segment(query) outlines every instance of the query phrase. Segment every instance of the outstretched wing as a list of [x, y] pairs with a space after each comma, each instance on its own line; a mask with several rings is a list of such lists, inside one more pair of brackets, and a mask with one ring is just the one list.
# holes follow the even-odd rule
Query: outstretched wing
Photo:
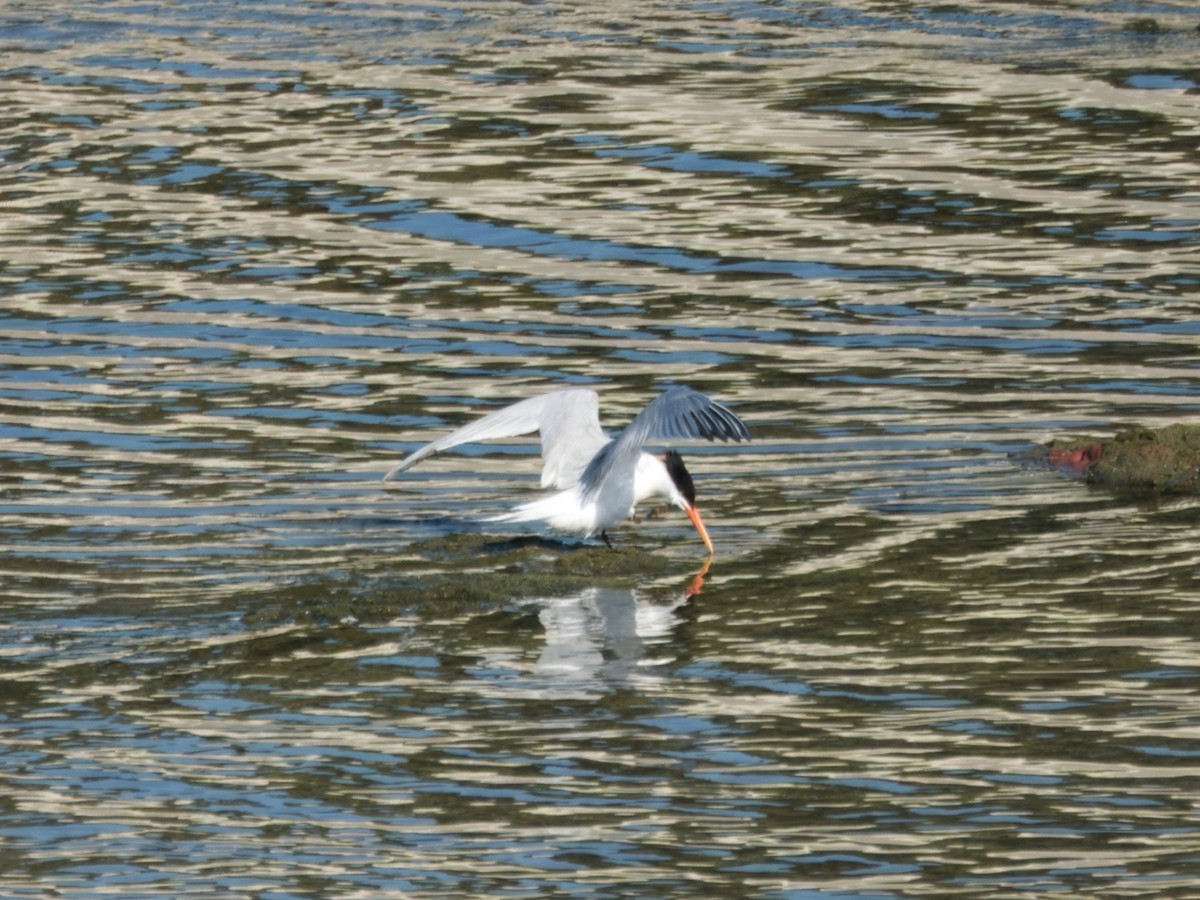
[[589, 389], [566, 389], [531, 398], [498, 410], [431, 443], [411, 454], [384, 476], [384, 481], [389, 480], [426, 458], [447, 449], [463, 444], [540, 432], [543, 459], [542, 486], [564, 489], [578, 482], [581, 473], [608, 439], [600, 427], [597, 394]]
[[649, 442], [676, 439], [699, 439], [729, 441], [749, 441], [751, 437], [745, 424], [733, 412], [701, 393], [685, 386], [676, 386], [663, 393], [644, 408], [619, 435], [592, 460], [580, 479], [586, 496], [594, 494], [611, 473], [635, 466], [643, 445]]

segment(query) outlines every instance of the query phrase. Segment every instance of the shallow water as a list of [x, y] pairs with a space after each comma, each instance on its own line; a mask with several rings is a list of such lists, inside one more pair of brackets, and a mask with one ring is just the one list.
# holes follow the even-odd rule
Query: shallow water
[[[1185, 896], [1200, 877], [1200, 668], [1195, 501], [1117, 498], [1008, 457], [1048, 437], [1197, 419], [1200, 208], [1200, 21], [1188, 4], [893, 5], [889, 4], [194, 4], [11, 5], [1, 12], [0, 499], [3, 688], [0, 692], [0, 870], [5, 896], [687, 896], [838, 897]], [[562, 383], [595, 386], [614, 428], [677, 380], [717, 395], [750, 423], [754, 444], [683, 446], [718, 553], [705, 573], [702, 546], [680, 514], [649, 515], [619, 532], [617, 551], [482, 522], [537, 486], [536, 446], [520, 440], [439, 456], [386, 486], [378, 479], [401, 456], [483, 411]]]

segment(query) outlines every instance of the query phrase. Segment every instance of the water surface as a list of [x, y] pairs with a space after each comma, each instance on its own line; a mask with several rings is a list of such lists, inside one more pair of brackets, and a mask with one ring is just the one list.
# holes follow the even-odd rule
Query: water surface
[[[1008, 457], [1051, 437], [1197, 419], [1200, 21], [1189, 4], [898, 5], [870, 3], [230, 4], [190, 3], [20, 4], [1, 11], [0, 226], [0, 657], [0, 873], [11, 897], [612, 896], [908, 897], [1183, 896], [1200, 877], [1200, 671], [1195, 500], [1113, 497]], [[430, 459], [393, 486], [378, 481], [400, 456], [478, 414], [559, 384], [594, 387], [614, 428], [674, 381], [716, 394], [750, 423], [754, 444], [683, 446], [718, 553], [711, 567], [681, 514], [650, 515], [620, 531], [618, 551], [482, 522], [537, 488], [536, 446], [519, 439]]]

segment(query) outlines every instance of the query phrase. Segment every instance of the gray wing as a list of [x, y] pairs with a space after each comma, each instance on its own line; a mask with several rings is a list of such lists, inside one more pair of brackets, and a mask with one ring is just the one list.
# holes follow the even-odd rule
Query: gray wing
[[586, 495], [594, 494], [611, 472], [634, 467], [644, 444], [651, 441], [678, 439], [699, 439], [729, 441], [749, 441], [751, 437], [745, 424], [733, 412], [701, 393], [685, 386], [676, 386], [663, 393], [644, 408], [619, 435], [592, 460], [580, 479]]
[[423, 459], [462, 444], [540, 432], [543, 459], [542, 486], [564, 489], [576, 483], [587, 465], [609, 439], [600, 428], [598, 396], [589, 389], [566, 389], [531, 398], [498, 410], [431, 443], [411, 454], [384, 476], [384, 480], [390, 480]]

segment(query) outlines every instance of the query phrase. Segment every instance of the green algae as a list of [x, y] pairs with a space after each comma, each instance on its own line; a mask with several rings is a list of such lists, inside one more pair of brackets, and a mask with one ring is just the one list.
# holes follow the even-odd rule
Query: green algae
[[631, 588], [677, 575], [684, 580], [703, 564], [703, 553], [698, 554], [694, 567], [677, 559], [618, 544], [615, 549], [591, 542], [573, 542], [534, 537], [501, 538], [475, 534], [450, 534], [398, 548], [393, 564], [387, 570], [350, 575], [309, 577], [274, 587], [256, 600], [254, 611], [245, 617], [246, 624], [262, 627], [286, 622], [331, 625], [339, 623], [387, 621], [417, 609], [434, 608], [446, 614], [494, 608], [499, 604], [521, 599], [572, 595], [593, 586]]
[[1104, 443], [1102, 456], [1092, 467], [1089, 478], [1094, 483], [1110, 488], [1149, 491], [1160, 493], [1195, 493], [1200, 487], [1200, 427], [1178, 424], [1157, 430], [1138, 427], [1121, 431], [1110, 441]]

